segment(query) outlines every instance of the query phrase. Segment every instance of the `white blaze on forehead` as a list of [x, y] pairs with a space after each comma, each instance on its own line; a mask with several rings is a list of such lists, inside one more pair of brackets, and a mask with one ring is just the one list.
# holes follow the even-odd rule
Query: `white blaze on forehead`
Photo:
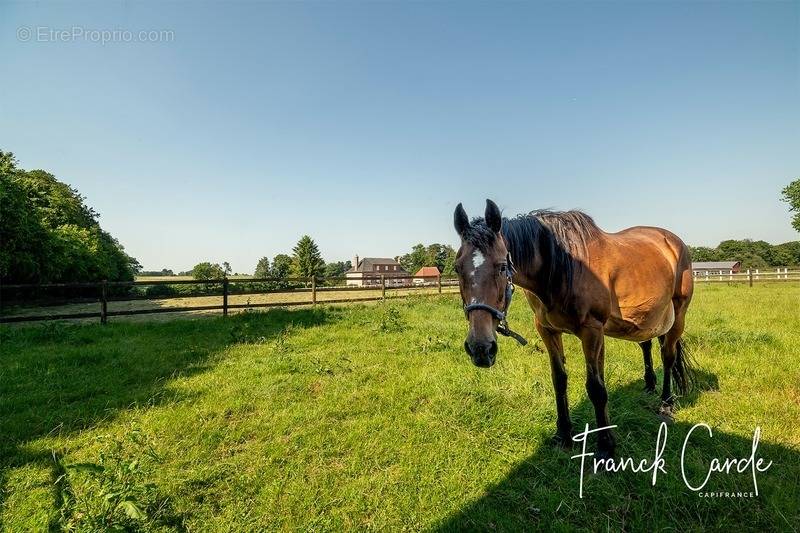
[[476, 270], [478, 268], [484, 263], [485, 259], [482, 253], [477, 249], [473, 252], [473, 265]]
[[469, 274], [472, 280], [472, 286], [474, 289], [477, 285], [477, 281], [476, 272], [479, 267], [484, 263], [485, 259], [482, 253], [477, 249], [475, 249], [472, 255], [472, 268]]

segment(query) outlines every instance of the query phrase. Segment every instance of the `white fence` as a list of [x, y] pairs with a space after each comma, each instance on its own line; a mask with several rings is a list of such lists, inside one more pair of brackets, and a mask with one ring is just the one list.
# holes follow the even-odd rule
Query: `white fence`
[[735, 272], [732, 270], [694, 271], [693, 276], [695, 281], [704, 283], [721, 282], [737, 282], [748, 283], [751, 287], [755, 282], [794, 281], [800, 281], [800, 268], [780, 267], [779, 268], [749, 269], [745, 271]]

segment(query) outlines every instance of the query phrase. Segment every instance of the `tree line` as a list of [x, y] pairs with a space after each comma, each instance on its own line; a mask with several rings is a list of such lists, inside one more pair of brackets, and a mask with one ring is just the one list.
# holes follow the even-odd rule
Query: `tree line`
[[[317, 244], [309, 235], [303, 235], [293, 249], [291, 254], [278, 254], [271, 260], [267, 257], [260, 258], [252, 275], [256, 278], [272, 278], [278, 282], [286, 281], [290, 277], [315, 278], [319, 279], [342, 278], [353, 266], [351, 261], [339, 261], [326, 263], [322, 257]], [[420, 243], [412, 247], [410, 253], [394, 257], [406, 271], [413, 274], [425, 266], [436, 266], [443, 275], [455, 275], [454, 269], [456, 250], [450, 245], [435, 243], [426, 246]], [[185, 273], [199, 280], [221, 279], [230, 275], [230, 266], [225, 261], [221, 264], [207, 261], [196, 264], [193, 269]], [[168, 268], [161, 271], [154, 271], [156, 275], [167, 275], [163, 272], [171, 272]]]
[[98, 213], [85, 204], [85, 199], [77, 190], [58, 180], [50, 173], [43, 170], [26, 170], [19, 168], [13, 153], [0, 151], [0, 282], [9, 284], [20, 283], [92, 282], [105, 279], [111, 281], [130, 281], [141, 267], [136, 259], [127, 254], [121, 244], [100, 226]]
[[[292, 250], [292, 254], [277, 254], [271, 262], [268, 257], [260, 258], [255, 268], [254, 278], [273, 278], [279, 282], [284, 282], [291, 277], [314, 278], [318, 279], [341, 277], [351, 268], [351, 261], [340, 261], [327, 263], [323, 260], [318, 246], [310, 236], [304, 234]], [[226, 261], [221, 264], [206, 261], [196, 264], [189, 274], [194, 278], [200, 280], [220, 279], [229, 276], [231, 272], [230, 266]]]
[[743, 268], [757, 268], [791, 266], [800, 265], [800, 241], [792, 241], [777, 245], [773, 245], [762, 240], [756, 241], [745, 239], [743, 240], [729, 240], [723, 241], [717, 246], [713, 248], [707, 247], [690, 247], [691, 257], [693, 262], [712, 261], [740, 261]]

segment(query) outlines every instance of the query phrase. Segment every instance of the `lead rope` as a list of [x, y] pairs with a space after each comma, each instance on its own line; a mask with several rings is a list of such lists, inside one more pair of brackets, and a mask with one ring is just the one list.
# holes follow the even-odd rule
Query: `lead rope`
[[527, 340], [519, 334], [510, 329], [507, 319], [507, 313], [510, 306], [512, 297], [514, 292], [513, 275], [516, 272], [509, 252], [507, 256], [508, 274], [508, 279], [505, 298], [505, 308], [503, 313], [503, 317], [498, 325], [497, 332], [505, 336], [513, 338], [521, 345], [523, 346], [527, 345]]

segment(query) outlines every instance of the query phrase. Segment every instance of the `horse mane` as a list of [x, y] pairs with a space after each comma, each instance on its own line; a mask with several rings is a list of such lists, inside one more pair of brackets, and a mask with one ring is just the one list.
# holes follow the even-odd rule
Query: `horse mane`
[[[548, 285], [557, 290], [554, 285], [559, 285], [565, 290], [572, 285], [576, 266], [585, 258], [587, 243], [603, 233], [591, 217], [583, 212], [574, 210], [566, 211], [538, 210], [511, 218], [503, 218], [501, 233], [514, 263], [519, 268], [532, 263], [537, 254], [541, 255], [546, 267]], [[475, 218], [463, 236], [465, 240], [476, 246], [485, 253], [493, 244], [495, 235], [482, 218]]]
[[[585, 254], [587, 243], [599, 235], [601, 231], [590, 216], [580, 211], [573, 210], [561, 212], [548, 210], [538, 210], [525, 215], [519, 215], [515, 218], [503, 220], [502, 234], [507, 245], [517, 253], [522, 261], [532, 260], [537, 245], [545, 245], [551, 247], [560, 255], [571, 255], [577, 258], [582, 258]], [[551, 259], [561, 259], [561, 257], [554, 257]]]

